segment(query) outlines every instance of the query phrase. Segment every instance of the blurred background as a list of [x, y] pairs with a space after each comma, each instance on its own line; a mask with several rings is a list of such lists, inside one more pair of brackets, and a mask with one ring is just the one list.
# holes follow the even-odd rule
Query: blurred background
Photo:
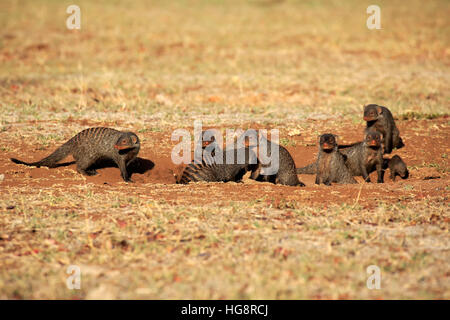
[[[145, 1], [108, 1], [7, 0], [0, 3], [0, 93], [3, 120], [87, 118], [103, 121], [118, 119], [131, 122], [153, 120], [170, 123], [174, 120], [187, 125], [200, 116], [211, 123], [246, 121], [273, 122], [304, 119], [309, 116], [338, 115], [359, 120], [363, 104], [376, 103], [388, 106], [396, 114], [415, 113], [440, 114], [449, 112], [450, 1], [376, 1], [381, 10], [381, 30], [368, 30], [366, 21], [370, 15], [365, 11], [374, 1], [296, 1], [270, 0], [222, 1], [215, 0]], [[68, 30], [66, 7], [77, 4], [81, 10], [81, 30]]]

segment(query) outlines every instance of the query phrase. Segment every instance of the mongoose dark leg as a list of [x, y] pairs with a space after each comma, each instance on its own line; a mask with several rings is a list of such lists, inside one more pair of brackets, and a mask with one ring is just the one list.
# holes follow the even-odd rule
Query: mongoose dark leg
[[384, 183], [384, 172], [382, 168], [382, 163], [378, 163], [376, 166], [377, 174], [377, 183]]
[[319, 185], [320, 183], [320, 179], [321, 181], [319, 174], [316, 174], [315, 184]]
[[395, 172], [393, 172], [391, 171], [390, 179], [391, 179], [394, 183], [396, 179], [396, 175]]
[[385, 140], [384, 153], [389, 154], [392, 152], [392, 134], [390, 130], [389, 129], [386, 133]]
[[79, 172], [81, 174], [88, 176], [93, 176], [97, 174], [99, 173], [97, 171], [93, 169], [87, 170], [86, 168], [82, 167], [81, 166], [77, 164], [77, 172]]
[[369, 174], [368, 175], [367, 170], [365, 164], [363, 164], [362, 168], [361, 166], [362, 175], [365, 181], [366, 182], [370, 183], [371, 182]]
[[120, 158], [116, 160], [116, 162], [120, 170], [121, 174], [122, 177], [125, 182], [133, 182], [130, 178], [125, 162], [123, 158]]
[[82, 174], [88, 176], [92, 176], [98, 173], [93, 169], [88, 170], [88, 169], [93, 163], [93, 162], [89, 157], [85, 157], [81, 156], [78, 154], [74, 154], [74, 158], [76, 162], [77, 166], [77, 171]]
[[256, 180], [260, 173], [261, 167], [259, 164], [258, 167], [256, 169], [252, 170], [250, 177], [250, 179], [255, 180]]

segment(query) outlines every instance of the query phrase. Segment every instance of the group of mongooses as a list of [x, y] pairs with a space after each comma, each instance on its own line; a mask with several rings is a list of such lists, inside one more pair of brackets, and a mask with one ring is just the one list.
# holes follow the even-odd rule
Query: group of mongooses
[[[247, 172], [251, 172], [250, 176], [253, 180], [291, 186], [306, 186], [298, 179], [297, 174], [316, 174], [316, 184], [347, 183], [357, 183], [353, 176], [362, 176], [366, 182], [370, 182], [369, 174], [376, 170], [378, 177], [377, 182], [382, 183], [385, 169], [390, 168], [391, 178], [394, 182], [397, 175], [404, 179], [408, 178], [409, 174], [406, 165], [399, 156], [395, 156], [391, 159], [383, 159], [383, 154], [391, 153], [393, 148], [400, 148], [404, 145], [391, 113], [386, 107], [371, 104], [364, 107], [364, 119], [367, 123], [364, 133], [364, 140], [350, 145], [338, 145], [336, 136], [332, 134], [322, 134], [319, 139], [319, 150], [316, 162], [302, 168], [296, 168], [294, 161], [288, 150], [282, 146], [269, 141], [264, 137], [268, 150], [268, 157], [271, 157], [272, 147], [278, 150], [278, 168], [276, 172], [267, 173], [267, 169], [271, 164], [263, 164], [258, 157], [254, 146], [246, 146], [242, 148], [229, 147], [222, 150], [213, 138], [211, 143], [202, 145], [203, 149], [208, 148], [212, 150], [221, 151], [224, 160], [217, 163], [214, 156], [214, 151], [210, 154], [202, 157], [201, 163], [193, 162], [187, 165], [177, 183], [186, 184], [190, 182], [204, 181], [209, 182], [227, 182], [232, 181], [239, 182]], [[130, 175], [126, 167], [138, 156], [140, 148], [140, 141], [137, 135], [132, 132], [125, 132], [103, 127], [85, 129], [65, 143], [51, 154], [40, 161], [29, 163], [12, 158], [13, 163], [39, 167], [44, 166], [51, 168], [57, 167], [59, 162], [69, 155], [73, 156], [79, 173], [90, 176], [96, 174], [95, 165], [104, 160], [113, 160], [119, 168], [124, 181], [131, 182]], [[238, 154], [244, 154], [244, 161], [238, 161]], [[230, 158], [235, 160], [230, 163]]]
[[338, 146], [336, 141], [337, 137], [332, 134], [324, 134], [319, 137], [319, 151], [316, 162], [307, 166], [301, 168], [297, 168], [296, 172], [300, 174], [316, 174], [316, 184], [324, 183], [328, 185], [332, 182], [341, 183], [356, 183], [352, 176], [362, 176], [366, 182], [370, 182], [369, 174], [376, 170], [378, 183], [384, 183], [384, 170], [389, 167], [392, 181], [398, 175], [404, 179], [408, 178], [409, 174], [406, 165], [402, 159], [397, 155], [389, 159], [383, 159], [383, 154], [387, 154], [391, 153], [393, 148], [402, 148], [404, 144], [399, 134], [399, 131], [395, 124], [391, 111], [385, 107], [374, 104], [369, 104], [364, 107], [364, 119], [367, 123], [364, 133], [364, 140], [350, 145], [344, 145]]
[[[200, 164], [193, 162], [186, 167], [181, 177], [177, 182], [183, 184], [200, 181], [215, 182], [241, 181], [246, 172], [251, 172], [250, 178], [256, 181], [293, 186], [305, 186], [298, 178], [296, 172], [295, 164], [289, 152], [282, 146], [268, 140], [263, 136], [261, 141], [267, 146], [267, 157], [272, 159], [272, 147], [278, 150], [278, 170], [274, 173], [267, 169], [272, 166], [272, 162], [263, 164], [257, 156], [256, 148], [259, 144], [239, 148], [229, 147], [221, 150], [214, 138], [210, 144], [202, 145], [203, 149], [208, 148], [214, 150], [220, 150], [223, 152], [223, 161], [219, 164], [215, 163], [213, 157], [209, 155], [203, 156]], [[243, 161], [239, 161], [238, 156], [239, 152], [245, 155]], [[226, 157], [232, 152], [233, 157]], [[231, 162], [226, 160], [232, 158]]]

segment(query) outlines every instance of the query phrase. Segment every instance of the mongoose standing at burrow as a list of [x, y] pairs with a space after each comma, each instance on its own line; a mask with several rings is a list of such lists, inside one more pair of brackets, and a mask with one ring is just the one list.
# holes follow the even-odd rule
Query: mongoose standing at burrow
[[364, 141], [355, 144], [348, 148], [340, 149], [340, 151], [346, 158], [345, 164], [353, 176], [362, 176], [366, 182], [370, 182], [369, 174], [376, 169], [377, 171], [377, 183], [383, 183], [383, 177], [384, 173], [382, 167], [383, 167], [382, 144], [382, 138], [380, 132], [373, 130], [366, 130]]
[[316, 178], [315, 183], [320, 184], [331, 185], [331, 183], [345, 183], [352, 184], [357, 183], [349, 170], [345, 164], [345, 157], [338, 150], [338, 146], [335, 135], [331, 134], [322, 134], [319, 139], [319, 151], [316, 166]]
[[97, 174], [97, 171], [91, 167], [101, 160], [109, 159], [114, 161], [120, 169], [121, 175], [124, 181], [131, 182], [127, 169], [127, 165], [136, 158], [140, 148], [140, 141], [136, 134], [129, 132], [122, 132], [110, 128], [100, 127], [96, 127], [83, 130], [69, 140], [44, 159], [36, 162], [29, 163], [12, 158], [10, 159], [15, 163], [39, 167], [43, 166], [53, 168], [58, 166], [58, 162], [70, 155], [72, 155], [76, 163], [78, 172], [84, 175], [91, 176]]
[[250, 177], [252, 179], [263, 182], [270, 182], [275, 184], [279, 184], [291, 186], [305, 186], [305, 184], [299, 180], [296, 174], [296, 170], [294, 161], [288, 150], [282, 146], [274, 143], [263, 136], [261, 138], [267, 147], [267, 157], [273, 159], [272, 155], [271, 146], [273, 145], [275, 150], [278, 145], [278, 159], [274, 159], [279, 161], [278, 166], [278, 171], [274, 174], [264, 175], [264, 171], [269, 167], [273, 165], [272, 163], [266, 164], [261, 164], [256, 171], [253, 171]]
[[401, 177], [403, 179], [407, 179], [409, 176], [409, 171], [408, 171], [406, 163], [402, 160], [402, 158], [397, 155], [396, 155], [390, 159], [384, 159], [384, 168], [389, 168], [390, 170], [390, 177], [392, 181], [395, 181], [397, 175]]
[[379, 132], [383, 135], [384, 153], [386, 154], [390, 154], [394, 148], [401, 149], [404, 145], [400, 135], [399, 131], [396, 125], [392, 114], [388, 108], [374, 104], [369, 104], [364, 107], [364, 119], [367, 123], [366, 131], [369, 130], [374, 129]]

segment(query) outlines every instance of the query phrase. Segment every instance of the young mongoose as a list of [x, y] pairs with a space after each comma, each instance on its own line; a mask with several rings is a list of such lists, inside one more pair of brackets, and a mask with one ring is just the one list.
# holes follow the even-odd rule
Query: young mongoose
[[[206, 181], [207, 182], [228, 182], [232, 181], [237, 182], [241, 181], [247, 171], [255, 171], [258, 167], [258, 161], [255, 153], [250, 148], [246, 147], [247, 148], [226, 148], [223, 152], [223, 159], [222, 163], [217, 163], [214, 159], [214, 155], [202, 156], [202, 163], [191, 162], [184, 170], [181, 177], [177, 183], [182, 184], [187, 184], [190, 182]], [[243, 163], [239, 163], [238, 154], [242, 152], [245, 156]], [[231, 158], [230, 154], [234, 154], [234, 160], [230, 163], [227, 162], [227, 158]]]
[[[256, 181], [269, 182], [276, 184], [279, 184], [291, 186], [305, 186], [305, 184], [299, 180], [296, 174], [296, 170], [294, 161], [288, 150], [282, 146], [278, 144], [278, 158], [279, 164], [277, 173], [274, 174], [264, 175], [264, 169], [269, 167], [273, 164], [261, 164], [257, 170], [253, 172], [250, 178], [256, 180]], [[268, 140], [264, 137], [267, 147], [267, 157], [272, 158], [272, 154], [271, 147], [273, 143], [275, 150], [277, 145], [273, 142]]]
[[352, 184], [357, 183], [348, 169], [345, 164], [345, 157], [338, 151], [338, 147], [335, 134], [322, 134], [319, 139], [319, 151], [316, 166], [316, 178], [315, 183], [320, 184], [331, 185], [331, 183], [347, 183]]
[[404, 144], [399, 134], [400, 134], [398, 129], [396, 125], [392, 114], [388, 108], [374, 104], [369, 104], [364, 107], [364, 120], [367, 122], [366, 131], [374, 129], [383, 135], [384, 154], [390, 154], [394, 148], [401, 149], [404, 145]]
[[378, 131], [368, 130], [365, 134], [364, 141], [355, 144], [348, 148], [340, 149], [340, 151], [346, 158], [345, 164], [353, 176], [362, 176], [366, 182], [370, 182], [369, 174], [376, 169], [378, 177], [377, 180], [378, 183], [383, 183], [383, 159], [382, 154], [381, 135]]
[[384, 159], [385, 163], [384, 167], [390, 169], [390, 177], [392, 181], [395, 181], [397, 175], [401, 177], [403, 179], [407, 179], [409, 176], [409, 171], [408, 171], [406, 163], [402, 160], [402, 158], [397, 155], [396, 155], [389, 159]]
[[140, 142], [138, 136], [131, 132], [122, 132], [110, 128], [100, 127], [96, 127], [83, 130], [69, 140], [48, 156], [39, 161], [30, 163], [11, 158], [14, 163], [39, 167], [43, 166], [53, 168], [58, 166], [58, 162], [70, 155], [72, 155], [76, 163], [78, 172], [84, 175], [90, 176], [98, 174], [96, 170], [91, 167], [99, 161], [109, 159], [114, 161], [120, 169], [121, 175], [124, 181], [131, 181], [127, 169], [127, 165], [136, 158], [140, 148]]

